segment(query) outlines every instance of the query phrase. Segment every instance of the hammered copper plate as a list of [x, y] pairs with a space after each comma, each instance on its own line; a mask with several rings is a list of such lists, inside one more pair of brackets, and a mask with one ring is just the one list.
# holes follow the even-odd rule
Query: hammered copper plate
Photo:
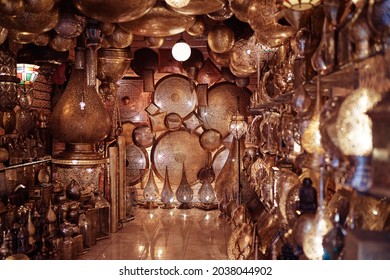
[[208, 106], [204, 108], [199, 112], [206, 129], [214, 129], [220, 132], [224, 139], [229, 133], [228, 129], [231, 118], [237, 111], [238, 97], [239, 99], [240, 114], [246, 115], [246, 111], [249, 105], [250, 94], [249, 90], [243, 89], [234, 84], [223, 82], [215, 85], [209, 88], [208, 97]]
[[165, 175], [165, 168], [168, 167], [168, 172], [171, 185], [177, 187], [181, 181], [183, 164], [184, 162], [188, 182], [191, 186], [195, 185], [198, 181], [197, 175], [199, 171], [204, 165], [208, 158], [208, 154], [200, 145], [198, 136], [196, 134], [192, 134], [185, 130], [179, 130], [175, 131], [164, 132], [157, 140], [151, 151], [151, 159], [155, 173], [163, 182]]
[[220, 10], [223, 9], [227, 1], [228, 0], [191, 0], [189, 4], [181, 8], [176, 8], [172, 7], [173, 10], [181, 14], [190, 15], [201, 15], [215, 12]]
[[182, 118], [184, 118], [191, 113], [195, 109], [196, 103], [196, 93], [192, 89], [191, 82], [186, 76], [178, 74], [171, 74], [160, 79], [156, 85], [153, 100], [156, 105], [164, 112], [168, 113], [174, 113], [178, 114]]
[[120, 112], [120, 117], [122, 122], [144, 123], [148, 123], [148, 114], [145, 110], [149, 105], [151, 101], [151, 93], [143, 92], [143, 84], [142, 79], [123, 79], [119, 82], [119, 86], [117, 92], [117, 98], [119, 106]]
[[151, 9], [145, 15], [138, 19], [126, 22], [119, 23], [119, 26], [126, 31], [135, 35], [146, 36], [164, 37], [173, 35], [178, 34], [185, 31], [191, 27], [195, 22], [195, 16], [178, 13], [163, 6], [158, 4]]
[[140, 182], [142, 170], [149, 168], [149, 160], [147, 151], [143, 148], [139, 147], [135, 144], [126, 145], [126, 185], [131, 186], [136, 184]]

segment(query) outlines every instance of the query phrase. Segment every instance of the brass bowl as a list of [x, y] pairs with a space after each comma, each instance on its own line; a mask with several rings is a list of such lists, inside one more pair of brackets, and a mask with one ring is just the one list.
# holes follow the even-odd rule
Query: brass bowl
[[97, 74], [97, 78], [102, 81], [114, 83], [118, 81], [123, 77], [130, 66], [131, 59], [131, 55], [129, 50], [123, 49], [110, 48], [108, 49], [98, 49]]
[[76, 8], [84, 14], [90, 17], [103, 22], [108, 22], [112, 23], [117, 22], [124, 22], [134, 20], [141, 17], [149, 11], [155, 4], [157, 0], [134, 0], [130, 1], [116, 0], [112, 0], [108, 1], [104, 0], [74, 0], [73, 2]]

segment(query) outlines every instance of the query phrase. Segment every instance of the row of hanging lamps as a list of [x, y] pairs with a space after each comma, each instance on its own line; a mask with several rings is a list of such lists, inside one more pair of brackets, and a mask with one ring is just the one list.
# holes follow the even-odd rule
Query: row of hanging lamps
[[282, 5], [290, 9], [298, 11], [302, 11], [311, 9], [320, 4], [321, 4], [321, 0], [284, 0]]

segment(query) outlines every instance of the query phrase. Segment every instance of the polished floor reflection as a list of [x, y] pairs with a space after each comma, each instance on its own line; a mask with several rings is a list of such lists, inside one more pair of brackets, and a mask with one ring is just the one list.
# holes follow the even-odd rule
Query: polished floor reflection
[[100, 240], [78, 259], [88, 260], [196, 260], [215, 260], [228, 259], [227, 254], [227, 245], [231, 232], [230, 225], [225, 221], [219, 218], [219, 210], [206, 211], [194, 208], [188, 210], [174, 209], [160, 209], [162, 208], [149, 209], [137, 208], [134, 215], [135, 219], [129, 222], [123, 224], [123, 228], [119, 230], [108, 238]]

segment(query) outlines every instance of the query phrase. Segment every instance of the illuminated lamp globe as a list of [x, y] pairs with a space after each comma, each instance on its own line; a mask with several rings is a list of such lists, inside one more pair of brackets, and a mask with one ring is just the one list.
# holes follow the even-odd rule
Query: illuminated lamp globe
[[190, 3], [190, 0], [165, 0], [166, 3], [170, 6], [174, 8], [182, 8], [186, 6]]
[[180, 62], [188, 60], [191, 54], [191, 49], [189, 45], [182, 39], [181, 39], [173, 46], [172, 51], [172, 55], [174, 58], [176, 60]]

